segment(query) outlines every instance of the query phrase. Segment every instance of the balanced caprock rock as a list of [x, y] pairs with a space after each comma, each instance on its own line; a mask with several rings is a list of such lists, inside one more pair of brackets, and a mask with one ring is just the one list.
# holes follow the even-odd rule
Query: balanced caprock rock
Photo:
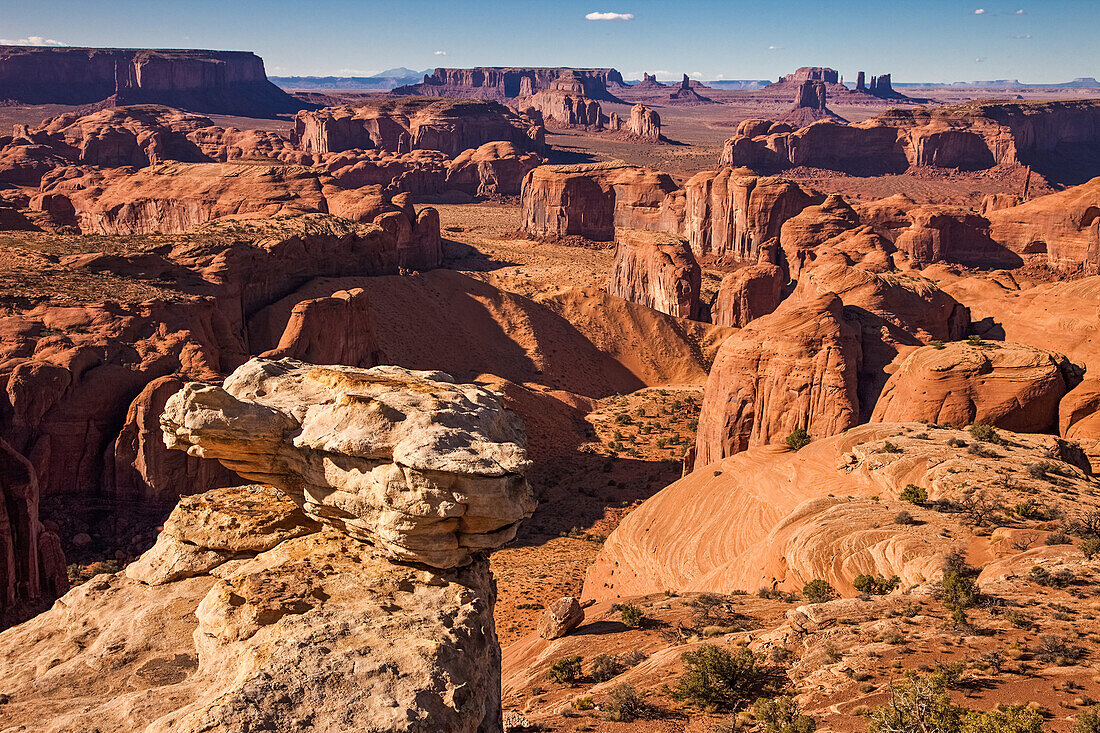
[[222, 388], [192, 382], [169, 400], [163, 420], [167, 442], [192, 453], [216, 457], [239, 472], [277, 485], [281, 490], [255, 485], [213, 491], [181, 499], [153, 548], [119, 574], [102, 575], [70, 592], [45, 613], [0, 635], [0, 645], [13, 651], [0, 660], [6, 701], [2, 720], [23, 730], [178, 731], [303, 730], [501, 732], [500, 651], [493, 618], [496, 589], [485, 554], [510, 540], [518, 522], [534, 510], [534, 497], [523, 476], [528, 464], [522, 428], [491, 392], [474, 385], [457, 384], [445, 374], [384, 367], [365, 369], [314, 366], [290, 360], [253, 359], [228, 378]]

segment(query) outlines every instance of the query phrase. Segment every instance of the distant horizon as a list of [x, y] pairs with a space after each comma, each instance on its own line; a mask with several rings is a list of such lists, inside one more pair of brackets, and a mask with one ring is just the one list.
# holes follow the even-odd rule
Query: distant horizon
[[1100, 75], [1100, 47], [1092, 38], [1100, 17], [1100, 4], [1092, 0], [927, 0], [886, 4], [869, 0], [840, 0], [826, 5], [812, 0], [778, 0], [765, 6], [747, 1], [685, 0], [673, 7], [655, 0], [618, 0], [613, 4], [564, 0], [539, 4], [486, 0], [477, 3], [440, 0], [405, 0], [399, 14], [379, 0], [318, 0], [306, 12], [290, 0], [241, 0], [231, 3], [197, 0], [187, 4], [141, 0], [119, 0], [95, 9], [75, 0], [42, 0], [34, 4], [0, 0], [0, 44], [17, 45], [253, 51], [264, 59], [269, 76], [370, 76], [388, 68], [523, 66], [614, 67], [633, 80], [646, 71], [668, 81], [687, 73], [692, 79], [712, 81], [774, 79], [801, 66], [826, 65], [852, 78], [859, 69], [870, 75], [890, 74], [898, 83], [949, 83], [1013, 79], [1025, 84], [1057, 84]]

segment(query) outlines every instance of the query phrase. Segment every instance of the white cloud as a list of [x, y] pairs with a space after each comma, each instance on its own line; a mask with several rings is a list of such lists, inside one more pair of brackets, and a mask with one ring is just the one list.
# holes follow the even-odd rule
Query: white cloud
[[700, 71], [694, 71], [688, 75], [694, 78], [702, 78], [704, 74]]
[[41, 36], [28, 36], [28, 37], [14, 40], [8, 39], [0, 39], [0, 45], [31, 46], [67, 46], [68, 44], [57, 40], [45, 38]]
[[770, 45], [767, 49], [771, 51], [778, 50], [780, 48], [774, 45]]
[[1023, 34], [1019, 35], [1014, 35], [1010, 37], [1018, 40], [1028, 40], [1032, 39], [1032, 34]]
[[975, 9], [973, 14], [978, 15], [982, 15], [986, 14], [987, 11], [983, 8], [979, 8]]
[[634, 14], [630, 13], [606, 12], [591, 12], [585, 15], [585, 19], [592, 21], [629, 21], [634, 19]]
[[439, 56], [446, 56], [447, 52], [443, 50], [436, 50], [435, 52], [434, 50], [434, 55]]
[[976, 58], [975, 59], [975, 63], [982, 63], [986, 60], [985, 59], [984, 57], [978, 57]]
[[1018, 15], [1027, 15], [1026, 10], [1022, 9], [1018, 9], [1015, 14]]

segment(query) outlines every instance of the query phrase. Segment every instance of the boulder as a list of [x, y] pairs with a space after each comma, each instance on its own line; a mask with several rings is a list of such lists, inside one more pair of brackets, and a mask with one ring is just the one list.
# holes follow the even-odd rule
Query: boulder
[[727, 274], [722, 278], [711, 309], [711, 321], [717, 325], [742, 327], [759, 317], [772, 313], [779, 305], [782, 299], [782, 288], [785, 283], [785, 279], [780, 268], [770, 263], [763, 263], [744, 267]]
[[1013, 432], [1044, 432], [1057, 427], [1059, 403], [1067, 389], [1063, 371], [1065, 359], [1062, 355], [1020, 344], [989, 342], [973, 345], [966, 342], [955, 342], [941, 346], [926, 346], [911, 353], [887, 382], [871, 417], [872, 422], [910, 422], [923, 421], [960, 427], [983, 422]]
[[1100, 440], [1100, 378], [1090, 377], [1085, 379], [1066, 394], [1059, 404], [1058, 413], [1058, 432], [1061, 436], [1072, 439]]
[[538, 622], [538, 633], [541, 638], [550, 640], [559, 638], [566, 635], [584, 621], [584, 612], [580, 603], [574, 596], [560, 598], [548, 606], [541, 615]]
[[680, 238], [657, 232], [622, 230], [618, 236], [608, 291], [612, 294], [670, 315], [698, 320], [700, 303], [701, 270], [686, 242]]
[[308, 515], [369, 543], [385, 556], [444, 568], [470, 564], [476, 555], [512, 540], [520, 520], [531, 515], [536, 502], [524, 476], [528, 463], [520, 421], [501, 406], [495, 395], [478, 386], [457, 384], [448, 375], [387, 366], [364, 369], [337, 366], [319, 367], [288, 359], [255, 358], [236, 370], [220, 387], [192, 382], [168, 400], [161, 421], [167, 445], [201, 457], [215, 458], [239, 475], [276, 486], [301, 503]]
[[523, 229], [534, 236], [557, 237], [576, 235], [595, 241], [612, 241], [614, 237], [616, 196], [614, 188], [589, 173], [590, 169], [583, 165], [564, 165], [560, 166], [540, 166], [529, 172], [523, 180], [521, 199]]
[[699, 418], [695, 467], [699, 468], [753, 446], [779, 442], [796, 428], [803, 428], [814, 438], [836, 435], [859, 422], [858, 377], [861, 362], [860, 331], [845, 318], [842, 301], [834, 294], [801, 289], [787, 299], [776, 311], [753, 321], [722, 343], [707, 380]]

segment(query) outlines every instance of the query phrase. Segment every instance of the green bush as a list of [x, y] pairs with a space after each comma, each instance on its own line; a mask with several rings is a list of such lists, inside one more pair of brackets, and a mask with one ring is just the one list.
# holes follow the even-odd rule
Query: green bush
[[1093, 705], [1080, 713], [1073, 729], [1073, 733], [1100, 733], [1100, 705]]
[[734, 652], [712, 644], [702, 644], [694, 650], [685, 652], [680, 656], [688, 669], [670, 695], [674, 700], [708, 710], [723, 710], [736, 709], [748, 701], [775, 691], [779, 683], [779, 675], [764, 664], [763, 659], [744, 646]]
[[809, 444], [812, 440], [807, 431], [800, 427], [795, 429], [784, 439], [784, 443], [793, 450], [797, 451]]
[[890, 441], [884, 441], [882, 451], [886, 453], [896, 454], [903, 452], [901, 448], [895, 444]]
[[583, 658], [581, 655], [572, 655], [560, 659], [552, 663], [548, 676], [551, 681], [561, 684], [572, 684], [581, 679]]
[[976, 335], [970, 335], [967, 339], [967, 343], [972, 346], [979, 346], [983, 345], [983, 341], [981, 337]]
[[645, 619], [643, 611], [637, 606], [630, 604], [621, 604], [616, 607], [620, 614], [622, 622], [629, 628], [637, 628], [641, 626]]
[[791, 696], [782, 696], [771, 698], [758, 698], [753, 706], [753, 717], [763, 725], [763, 733], [813, 733], [816, 729], [816, 723], [812, 718], [800, 714], [797, 705]]
[[981, 423], [976, 423], [969, 428], [969, 434], [976, 440], [999, 445], [1004, 443], [1004, 441], [993, 426]]
[[928, 495], [927, 490], [914, 484], [908, 484], [899, 496], [900, 500], [911, 503], [915, 505], [924, 505], [928, 500]]
[[1003, 709], [984, 712], [970, 711], [964, 718], [960, 733], [1041, 733], [1043, 717], [1036, 709], [1021, 705], [1014, 705]]
[[813, 604], [826, 602], [836, 597], [836, 591], [828, 582], [822, 579], [814, 579], [804, 585], [803, 591], [803, 595], [809, 603]]
[[1028, 499], [1014, 506], [1013, 511], [1020, 519], [1040, 521], [1046, 521], [1051, 518], [1049, 510], [1034, 499]]
[[945, 348], [943, 340], [933, 340], [929, 342], [929, 345], [938, 350], [941, 350]]
[[895, 575], [888, 579], [880, 575], [874, 576], [867, 574], [860, 574], [854, 579], [853, 584], [858, 592], [873, 595], [884, 595], [891, 592], [897, 588], [900, 583], [900, 578]]
[[612, 721], [623, 722], [632, 722], [645, 714], [646, 706], [641, 697], [633, 686], [627, 683], [622, 683], [611, 689], [609, 693], [609, 698], [603, 707]]
[[1093, 537], [1085, 540], [1081, 543], [1080, 548], [1087, 560], [1091, 560], [1100, 553], [1100, 538]]

